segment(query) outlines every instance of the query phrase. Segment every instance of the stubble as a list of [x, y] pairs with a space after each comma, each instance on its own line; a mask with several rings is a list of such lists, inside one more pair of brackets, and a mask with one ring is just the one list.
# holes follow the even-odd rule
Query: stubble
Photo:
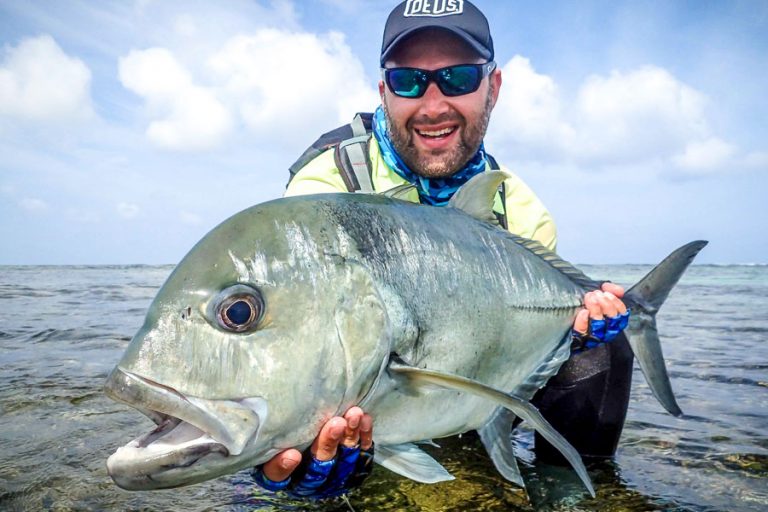
[[[491, 112], [493, 108], [493, 85], [491, 82], [482, 114], [476, 123], [468, 123], [466, 118], [456, 111], [447, 114], [436, 119], [420, 118], [409, 119], [405, 126], [396, 126], [390, 115], [386, 99], [381, 102], [387, 121], [388, 133], [394, 147], [406, 165], [416, 174], [426, 178], [444, 178], [454, 174], [465, 166], [478, 150], [487, 130]], [[413, 140], [413, 124], [435, 124], [449, 121], [457, 122], [462, 128], [460, 140], [457, 145], [447, 151], [429, 151], [422, 154], [417, 149]]]

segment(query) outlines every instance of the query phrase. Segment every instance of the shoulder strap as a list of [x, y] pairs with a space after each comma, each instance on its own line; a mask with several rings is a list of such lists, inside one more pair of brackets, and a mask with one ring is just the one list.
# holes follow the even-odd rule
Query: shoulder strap
[[335, 147], [334, 159], [344, 182], [350, 192], [374, 193], [372, 179], [372, 166], [369, 156], [369, 143], [371, 136], [371, 118], [369, 114], [362, 114], [358, 113], [351, 123], [352, 137], [342, 141]]
[[[508, 224], [506, 204], [506, 189], [505, 184], [506, 183], [502, 182], [499, 188], [499, 192], [501, 200], [502, 212], [493, 212], [495, 213], [501, 227], [508, 231]], [[491, 170], [500, 170], [500, 166], [496, 160], [492, 155], [486, 153], [489, 164]]]
[[368, 146], [372, 131], [372, 113], [358, 113], [351, 123], [341, 126], [322, 135], [290, 166], [288, 184], [301, 169], [321, 154], [330, 149], [334, 149], [334, 160], [348, 191], [373, 192], [371, 173], [371, 165], [368, 153]]

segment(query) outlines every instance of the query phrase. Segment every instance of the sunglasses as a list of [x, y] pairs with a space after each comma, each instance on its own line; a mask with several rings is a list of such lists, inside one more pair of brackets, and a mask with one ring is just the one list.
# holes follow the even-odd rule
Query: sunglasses
[[392, 93], [398, 96], [408, 98], [418, 98], [424, 95], [430, 82], [435, 82], [444, 96], [459, 96], [474, 92], [479, 88], [481, 81], [495, 69], [497, 64], [493, 61], [481, 64], [465, 64], [450, 66], [431, 71], [417, 68], [404, 67], [383, 69], [384, 80]]

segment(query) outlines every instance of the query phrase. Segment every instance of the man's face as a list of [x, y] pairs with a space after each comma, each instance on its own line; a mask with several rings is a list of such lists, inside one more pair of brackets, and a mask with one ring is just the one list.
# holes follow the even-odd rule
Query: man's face
[[[491, 111], [496, 102], [501, 81], [500, 71], [496, 70], [483, 80], [478, 90], [466, 95], [450, 97], [444, 96], [435, 83], [430, 83], [425, 94], [419, 98], [405, 98], [394, 95], [383, 82], [378, 83], [392, 141], [396, 150], [411, 170], [424, 177], [437, 178], [449, 176], [461, 169], [476, 152], [485, 135]], [[433, 70], [453, 65], [485, 62], [474, 51], [458, 38], [446, 32], [437, 30], [424, 30], [400, 44], [385, 67], [410, 67]]]

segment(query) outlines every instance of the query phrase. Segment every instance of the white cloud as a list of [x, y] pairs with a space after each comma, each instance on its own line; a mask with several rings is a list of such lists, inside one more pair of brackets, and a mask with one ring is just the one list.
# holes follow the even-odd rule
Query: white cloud
[[544, 149], [551, 155], [551, 151], [558, 145], [564, 147], [567, 141], [574, 137], [574, 129], [564, 121], [558, 87], [551, 77], [537, 73], [531, 65], [529, 59], [516, 55], [502, 69], [503, 82], [498, 101], [492, 117], [494, 123], [490, 135], [502, 144], [514, 143], [518, 156], [521, 151], [528, 153]]
[[340, 123], [348, 122], [357, 111], [373, 109], [378, 103], [378, 93], [366, 79], [362, 64], [353, 54], [342, 34], [334, 32], [321, 36], [315, 34], [269, 29], [262, 29], [251, 35], [233, 37], [210, 61], [210, 66], [247, 125], [257, 133], [277, 140], [290, 135], [299, 127], [306, 133], [320, 133], [328, 130], [328, 118], [335, 119]]
[[732, 162], [735, 152], [735, 148], [731, 145], [715, 137], [700, 141], [693, 141], [688, 144], [682, 154], [673, 157], [673, 161], [680, 169], [697, 172], [704, 171], [710, 171], [718, 169], [728, 165]]
[[[152, 142], [164, 148], [178, 150], [217, 148], [233, 130], [237, 119], [254, 132], [263, 143], [280, 144], [291, 140], [294, 133], [321, 133], [328, 130], [328, 119], [337, 119], [339, 123], [348, 122], [357, 111], [374, 109], [378, 102], [378, 95], [373, 85], [368, 83], [362, 65], [346, 43], [342, 34], [334, 32], [321, 36], [311, 33], [269, 29], [261, 29], [249, 34], [232, 37], [214, 52], [196, 78], [190, 70], [198, 67], [181, 65], [178, 55], [165, 48], [153, 48], [133, 52], [120, 59], [119, 74], [123, 85], [146, 100], [152, 119], [146, 133]], [[189, 21], [180, 19], [181, 31], [194, 30]]]
[[15, 47], [5, 47], [3, 61], [0, 67], [0, 114], [19, 119], [41, 122], [50, 121], [71, 121], [87, 119], [93, 115], [90, 93], [91, 73], [89, 69], [81, 60], [67, 55], [50, 35], [43, 35], [36, 38], [24, 39]]
[[39, 199], [33, 198], [24, 198], [19, 201], [21, 208], [29, 212], [35, 213], [36, 212], [42, 212], [48, 210], [49, 206], [45, 201]]
[[127, 219], [132, 219], [137, 217], [140, 212], [140, 209], [138, 205], [130, 203], [119, 202], [116, 207], [118, 213], [122, 218]]
[[119, 75], [122, 85], [146, 99], [152, 112], [161, 117], [150, 122], [146, 132], [149, 139], [158, 146], [173, 150], [203, 150], [217, 146], [232, 129], [232, 120], [230, 112], [218, 99], [213, 90], [194, 84], [189, 72], [178, 62], [169, 50], [162, 48], [153, 48], [141, 51], [133, 51], [119, 60]]
[[584, 168], [612, 166], [629, 166], [659, 164], [691, 174], [728, 171], [736, 167], [757, 167], [763, 159], [757, 154], [740, 157], [738, 148], [714, 134], [706, 115], [707, 99], [705, 95], [680, 81], [666, 70], [655, 66], [647, 66], [626, 72], [614, 71], [607, 76], [592, 75], [583, 82], [570, 101], [561, 91], [553, 78], [537, 72], [526, 57], [515, 56], [503, 68], [503, 84], [489, 136], [493, 148], [503, 148], [514, 159], [554, 163], [573, 162]]
[[647, 66], [627, 73], [614, 71], [608, 77], [592, 76], [587, 79], [580, 90], [576, 101], [575, 122], [578, 126], [576, 138], [573, 142], [572, 152], [582, 160], [615, 162], [629, 159], [634, 161], [646, 159], [669, 158], [693, 141], [708, 136], [708, 128], [704, 111], [706, 100], [703, 94], [682, 83], [664, 69], [652, 66]]

